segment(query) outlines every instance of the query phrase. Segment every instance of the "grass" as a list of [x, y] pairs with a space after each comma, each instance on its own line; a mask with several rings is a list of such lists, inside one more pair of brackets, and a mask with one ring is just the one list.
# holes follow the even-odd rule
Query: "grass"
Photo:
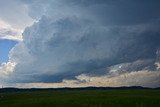
[[0, 95], [4, 97], [1, 97], [0, 100], [0, 107], [160, 107], [160, 90], [96, 90], [92, 91], [47, 91], [33, 92], [29, 92], [9, 93], [1, 93]]

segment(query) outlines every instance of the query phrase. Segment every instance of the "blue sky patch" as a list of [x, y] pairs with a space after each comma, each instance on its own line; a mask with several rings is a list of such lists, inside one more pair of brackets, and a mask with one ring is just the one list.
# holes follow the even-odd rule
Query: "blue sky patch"
[[14, 47], [17, 42], [16, 41], [8, 40], [0, 40], [0, 64], [4, 62], [7, 62], [8, 60], [8, 55], [10, 50]]

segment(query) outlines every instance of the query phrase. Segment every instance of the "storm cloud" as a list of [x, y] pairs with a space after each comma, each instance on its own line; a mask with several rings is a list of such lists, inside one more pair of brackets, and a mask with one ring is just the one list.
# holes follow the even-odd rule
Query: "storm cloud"
[[[155, 87], [160, 86], [159, 73], [156, 63], [159, 63], [160, 39], [160, 20], [159, 7], [160, 1], [156, 0], [151, 2], [150, 0], [100, 0], [47, 0], [45, 1], [41, 0], [29, 1], [22, 1], [28, 6], [29, 14], [33, 19], [38, 20], [31, 26], [26, 28], [23, 34], [23, 41], [17, 44], [10, 53], [10, 60], [16, 63], [13, 73], [10, 74], [10, 78], [6, 81], [13, 83], [47, 83], [62, 82], [65, 80], [73, 80], [78, 81], [81, 83], [85, 82], [90, 85], [88, 81], [82, 81], [77, 77], [84, 75], [88, 78], [99, 78], [105, 75], [107, 78], [102, 78], [107, 80], [108, 76], [114, 76], [113, 80], [120, 77], [122, 83], [114, 86], [125, 85], [142, 85]], [[133, 74], [143, 75], [140, 79], [134, 78], [140, 82], [136, 82], [132, 77], [133, 81], [124, 83], [125, 79], [127, 81]], [[126, 78], [121, 78], [122, 74], [128, 74]], [[152, 80], [154, 80], [154, 84], [150, 84]], [[103, 79], [96, 79], [99, 81]]]

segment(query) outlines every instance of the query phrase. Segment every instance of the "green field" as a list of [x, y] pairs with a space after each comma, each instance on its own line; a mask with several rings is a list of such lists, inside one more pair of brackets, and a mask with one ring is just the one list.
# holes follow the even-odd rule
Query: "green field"
[[0, 107], [160, 107], [160, 90], [99, 90], [95, 91], [96, 90], [92, 91], [49, 91], [31, 92], [3, 93], [0, 94], [1, 95], [0, 102]]

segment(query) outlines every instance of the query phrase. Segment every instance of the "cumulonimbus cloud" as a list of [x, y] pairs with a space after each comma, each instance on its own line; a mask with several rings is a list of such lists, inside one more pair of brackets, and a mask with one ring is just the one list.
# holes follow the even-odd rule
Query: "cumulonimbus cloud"
[[[81, 0], [73, 1], [75, 0], [56, 0], [54, 1], [50, 0], [46, 1], [41, 0], [31, 1], [26, 2], [29, 9], [29, 13], [31, 17], [38, 20], [30, 27], [26, 28], [23, 34], [23, 41], [16, 45], [10, 53], [10, 60], [17, 63], [17, 64], [8, 82], [21, 83], [44, 83], [63, 82], [63, 80], [71, 80], [80, 81], [76, 78], [83, 74], [88, 78], [92, 77], [99, 78], [103, 75], [111, 75], [116, 68], [116, 77], [112, 78], [108, 80], [119, 78], [123, 80], [120, 75], [127, 74], [126, 81], [132, 76], [145, 74], [146, 82], [142, 81], [142, 77], [139, 78], [140, 84], [132, 83], [136, 81], [132, 81], [121, 85], [142, 85], [155, 87], [159, 86], [159, 79], [154, 74], [159, 73], [159, 72], [155, 63], [158, 62], [158, 56], [156, 53], [160, 47], [160, 32], [159, 19], [160, 17], [158, 13], [159, 6], [157, 4], [160, 2], [151, 3], [148, 1], [144, 2], [140, 1], [126, 0], [123, 1], [119, 0], [115, 1], [105, 0], [96, 1], [96, 0], [85, 1]], [[147, 80], [155, 80], [154, 85], [147, 85]], [[143, 12], [136, 10], [141, 8]], [[90, 82], [84, 81], [89, 85]], [[148, 76], [153, 74], [154, 76]], [[140, 71], [145, 71], [144, 73]]]

